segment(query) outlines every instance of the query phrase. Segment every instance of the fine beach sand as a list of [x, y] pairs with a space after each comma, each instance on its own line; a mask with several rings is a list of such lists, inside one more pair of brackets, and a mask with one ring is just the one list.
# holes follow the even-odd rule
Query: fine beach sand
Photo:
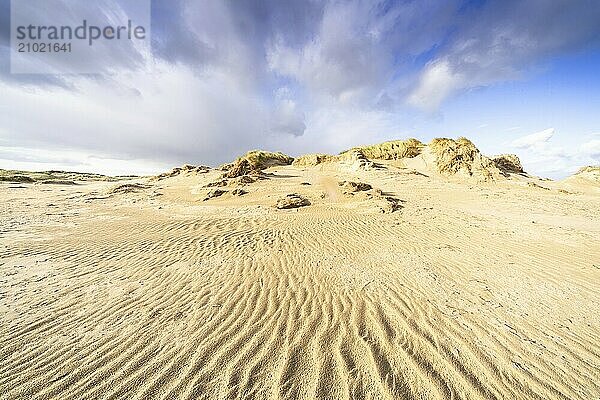
[[[487, 182], [434, 173], [426, 158], [381, 162], [375, 167], [342, 161], [270, 167], [254, 182], [229, 179], [219, 185], [223, 170], [190, 170], [164, 177], [121, 182], [89, 181], [74, 184], [0, 183], [0, 399], [551, 399], [600, 399], [600, 185], [584, 178], [553, 182], [518, 173]], [[286, 211], [274, 207], [278, 199], [294, 192], [310, 201], [310, 205]], [[374, 190], [348, 193], [337, 183], [345, 181], [368, 183]], [[215, 187], [226, 193], [203, 201]], [[230, 192], [240, 187], [249, 193], [237, 197]]]

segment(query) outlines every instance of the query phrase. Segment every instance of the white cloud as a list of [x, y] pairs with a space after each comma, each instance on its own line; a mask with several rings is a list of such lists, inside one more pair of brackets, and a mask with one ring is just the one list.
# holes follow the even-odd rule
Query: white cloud
[[[595, 139], [579, 144], [573, 135], [567, 136], [557, 134], [554, 128], [550, 128], [545, 130], [521, 137], [512, 142], [512, 147], [520, 150], [520, 155], [524, 164], [525, 170], [530, 171], [543, 176], [557, 179], [561, 179], [573, 173], [583, 166], [597, 164], [600, 162], [600, 140]], [[562, 142], [564, 146], [558, 143]]]
[[93, 153], [73, 150], [25, 148], [21, 147], [0, 147], [0, 168], [11, 169], [37, 171], [60, 170], [95, 173], [110, 175], [128, 175], [134, 173], [141, 175], [153, 175], [169, 169], [171, 165], [154, 160], [134, 159], [116, 159], [107, 155], [103, 156], [95, 152]]
[[307, 88], [313, 96], [329, 95], [343, 102], [351, 101], [361, 96], [366, 91], [377, 91], [384, 83], [390, 71], [389, 64], [390, 53], [384, 50], [380, 41], [380, 26], [374, 35], [374, 21], [369, 18], [370, 2], [356, 2], [354, 3], [330, 3], [325, 8], [315, 36], [298, 48], [290, 46], [281, 38], [274, 40], [267, 49], [267, 60], [270, 69], [280, 75], [292, 78]]
[[463, 87], [465, 80], [463, 76], [452, 71], [448, 62], [444, 60], [441, 60], [428, 64], [425, 68], [416, 87], [408, 98], [408, 103], [412, 105], [429, 111], [433, 111], [437, 109], [443, 100], [456, 90]]
[[543, 144], [548, 142], [555, 134], [555, 128], [550, 128], [545, 130], [528, 135], [519, 138], [513, 141], [511, 144], [513, 147], [521, 149], [529, 149], [539, 147]]
[[421, 72], [418, 86], [409, 96], [409, 103], [425, 109], [435, 108], [447, 98], [461, 91], [506, 81], [521, 79], [542, 62], [555, 54], [572, 52], [590, 45], [599, 43], [599, 34], [600, 2], [576, 2], [565, 0], [546, 2], [533, 0], [529, 1], [517, 1], [505, 0], [488, 2], [467, 12], [463, 20], [449, 40], [436, 57], [428, 63]]
[[236, 77], [221, 71], [208, 71], [201, 75], [182, 65], [175, 67], [162, 64], [149, 74], [114, 75], [110, 81], [94, 81], [83, 79], [76, 81], [77, 91], [59, 89], [26, 91], [14, 86], [3, 86], [0, 102], [0, 120], [4, 121], [5, 130], [0, 137], [12, 147], [64, 148], [110, 154], [115, 158], [147, 158], [170, 163], [197, 162], [216, 164], [225, 161], [250, 148], [266, 146], [282, 133], [302, 134], [302, 126], [293, 103], [283, 103], [278, 110], [276, 127], [284, 127], [287, 132], [277, 132], [270, 128], [271, 107], [255, 95], [253, 91], [238, 81]]
[[297, 136], [302, 136], [306, 130], [305, 117], [303, 112], [299, 110], [297, 103], [293, 99], [285, 98], [279, 100], [270, 118], [269, 117], [270, 132], [277, 135], [286, 134]]
[[581, 145], [580, 151], [591, 158], [596, 160], [596, 162], [600, 162], [600, 140], [596, 139], [586, 142]]

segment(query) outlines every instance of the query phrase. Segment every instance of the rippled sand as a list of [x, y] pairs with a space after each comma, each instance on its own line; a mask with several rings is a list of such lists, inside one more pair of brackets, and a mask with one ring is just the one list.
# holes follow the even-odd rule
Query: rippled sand
[[[217, 179], [218, 172], [153, 181], [131, 193], [109, 193], [116, 183], [98, 182], [71, 186], [0, 184], [0, 399], [596, 399], [600, 397], [600, 195], [575, 188], [563, 193], [556, 184], [536, 180], [537, 187], [521, 180], [479, 185], [434, 178], [395, 168], [369, 171], [350, 171], [341, 169], [280, 167], [272, 170], [270, 179], [247, 185], [248, 194], [239, 198], [228, 195], [204, 202], [206, 184]], [[402, 201], [401, 210], [381, 214], [378, 202], [361, 193], [352, 196], [336, 192], [336, 184], [343, 179], [365, 182]], [[272, 208], [278, 197], [295, 192], [308, 197], [313, 205], [288, 212]]]

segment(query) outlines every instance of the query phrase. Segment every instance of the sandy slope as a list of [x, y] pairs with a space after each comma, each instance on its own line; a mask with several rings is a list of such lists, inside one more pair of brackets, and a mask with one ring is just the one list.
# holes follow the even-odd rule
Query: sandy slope
[[[390, 165], [384, 170], [359, 171], [333, 166], [273, 168], [270, 179], [247, 185], [248, 195], [236, 198], [229, 194], [204, 202], [205, 184], [217, 180], [218, 172], [169, 178], [133, 193], [106, 194], [116, 183], [86, 183], [70, 187], [14, 184], [0, 184], [0, 399], [215, 399], [219, 398], [384, 399], [597, 399], [600, 395], [600, 195], [582, 186], [565, 194], [556, 183], [514, 178], [506, 182], [471, 184], [415, 174]], [[378, 200], [359, 194], [352, 196], [338, 193], [338, 180], [364, 181], [403, 201], [400, 211], [380, 213]], [[312, 206], [283, 212], [272, 207], [279, 196], [296, 192], [308, 197]]]

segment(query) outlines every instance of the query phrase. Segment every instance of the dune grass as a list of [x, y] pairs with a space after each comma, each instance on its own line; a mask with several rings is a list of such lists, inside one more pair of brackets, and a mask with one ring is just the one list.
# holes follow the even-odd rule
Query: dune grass
[[223, 165], [219, 168], [225, 172], [224, 177], [227, 178], [234, 178], [250, 174], [257, 173], [267, 168], [278, 166], [290, 165], [295, 159], [280, 152], [271, 152], [259, 150], [254, 150], [248, 152], [231, 163]]
[[389, 160], [394, 160], [406, 158], [412, 158], [418, 156], [421, 152], [424, 146], [419, 140], [412, 138], [405, 140], [396, 140], [368, 146], [355, 147], [341, 153], [342, 154], [355, 151], [359, 151], [365, 156], [370, 159]]
[[517, 155], [511, 154], [504, 154], [492, 158], [492, 160], [496, 166], [502, 171], [506, 173], [523, 173], [524, 171], [522, 165]]
[[280, 152], [271, 152], [259, 150], [253, 150], [245, 154], [241, 159], [246, 159], [250, 163], [251, 167], [260, 170], [276, 166], [290, 165], [295, 159]]
[[299, 157], [294, 160], [293, 165], [298, 167], [307, 166], [315, 166], [324, 163], [331, 162], [335, 162], [339, 160], [339, 157], [331, 155], [326, 154], [322, 154], [307, 154]]
[[476, 159], [480, 152], [472, 142], [464, 137], [461, 137], [456, 140], [447, 138], [436, 138], [431, 141], [428, 146], [432, 152], [437, 158], [437, 166], [440, 173], [455, 174], [462, 170], [470, 174], [471, 170], [470, 166]]
[[464, 137], [459, 137], [458, 139], [438, 138], [432, 140], [428, 146], [430, 150], [436, 157], [436, 164], [439, 172], [446, 175], [450, 175], [461, 174], [474, 177], [482, 181], [494, 180], [500, 177], [502, 173], [497, 167], [491, 159], [481, 154], [478, 148], [468, 139]]

